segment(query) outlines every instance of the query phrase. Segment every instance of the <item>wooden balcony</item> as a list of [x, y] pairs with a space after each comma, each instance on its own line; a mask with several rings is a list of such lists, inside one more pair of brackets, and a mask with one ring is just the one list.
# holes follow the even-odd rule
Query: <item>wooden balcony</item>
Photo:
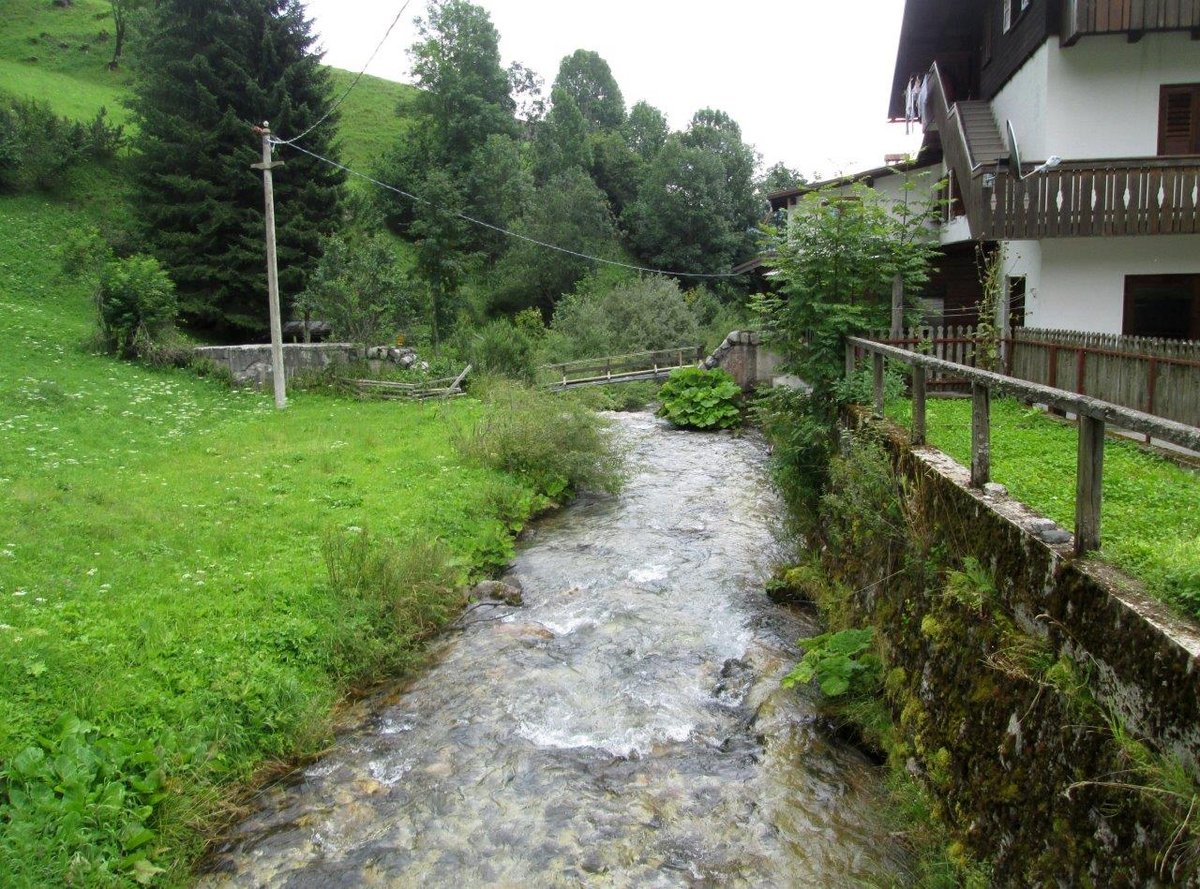
[[1193, 35], [1200, 34], [1200, 0], [1063, 0], [1062, 13], [1062, 45], [1070, 45], [1086, 35], [1126, 33], [1134, 41], [1146, 32], [1182, 30], [1192, 31]]
[[972, 224], [974, 236], [990, 239], [1034, 239], [1064, 237], [1148, 235], [1200, 233], [1200, 156], [1143, 158], [1066, 162], [1054, 169], [1028, 175], [1022, 180], [1007, 170], [989, 173], [978, 169], [971, 178], [980, 211], [978, 232]]

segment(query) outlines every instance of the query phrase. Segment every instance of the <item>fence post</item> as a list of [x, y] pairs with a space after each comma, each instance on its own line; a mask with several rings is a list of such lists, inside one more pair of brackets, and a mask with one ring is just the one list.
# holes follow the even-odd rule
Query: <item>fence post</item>
[[852, 378], [856, 368], [856, 362], [855, 347], [847, 340], [845, 344], [845, 373], [847, 381]]
[[1075, 536], [1075, 554], [1079, 556], [1100, 548], [1100, 533], [1103, 465], [1103, 448], [1105, 433], [1105, 421], [1081, 414], [1079, 420]]
[[987, 387], [978, 383], [972, 383], [972, 449], [970, 479], [970, 486], [981, 488], [990, 481], [990, 392]]
[[912, 426], [910, 440], [913, 445], [924, 445], [926, 441], [926, 375], [925, 368], [915, 364], [912, 368]]
[[876, 351], [873, 355], [874, 410], [875, 416], [880, 417], [884, 417], [884, 356]]

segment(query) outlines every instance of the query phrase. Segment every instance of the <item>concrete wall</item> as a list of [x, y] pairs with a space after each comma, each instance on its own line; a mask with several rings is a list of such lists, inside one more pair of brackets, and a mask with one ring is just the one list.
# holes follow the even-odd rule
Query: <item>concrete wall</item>
[[[199, 347], [195, 349], [196, 354], [228, 369], [236, 383], [264, 387], [271, 385], [272, 377], [271, 345], [240, 345], [230, 346]], [[346, 363], [363, 357], [364, 351], [360, 345], [348, 343], [322, 343], [318, 344], [283, 344], [285, 377], [291, 379], [299, 372], [318, 371], [334, 363]]]
[[1130, 44], [1122, 34], [1083, 38], [1077, 45], [1048, 53], [1049, 98], [1045, 150], [1066, 158], [1093, 158], [1154, 156], [1157, 152], [1158, 138], [1159, 94], [1160, 85], [1200, 81], [1200, 46], [1185, 33], [1146, 34], [1139, 42]]
[[1006, 121], [1012, 122], [1023, 158], [1042, 160], [1047, 157], [1046, 136], [1046, 121], [1048, 110], [1048, 60], [1050, 53], [1060, 52], [1056, 37], [1045, 44], [1029, 59], [992, 100], [992, 111], [1002, 138], [1006, 138]]

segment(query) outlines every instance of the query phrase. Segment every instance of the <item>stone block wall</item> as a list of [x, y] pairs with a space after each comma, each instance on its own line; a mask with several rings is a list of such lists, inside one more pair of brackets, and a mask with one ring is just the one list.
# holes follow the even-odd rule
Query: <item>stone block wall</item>
[[[853, 436], [880, 441], [891, 465], [896, 536], [885, 544], [866, 539], [847, 518], [841, 532], [829, 533], [822, 562], [853, 594], [849, 605], [860, 623], [875, 626], [889, 673], [888, 685], [911, 770], [921, 773], [975, 853], [996, 863], [995, 884], [1107, 886], [1200, 885], [1197, 832], [1184, 830], [1188, 801], [1167, 796], [1133, 750], [1157, 751], [1200, 778], [1200, 626], [1175, 616], [1121, 575], [1097, 561], [1072, 558], [1070, 538], [995, 486], [983, 491], [969, 487], [969, 471], [933, 448], [911, 448], [904, 432], [856, 408], [844, 418]], [[976, 603], [949, 592], [944, 564], [963, 566], [971, 557], [995, 583]], [[872, 503], [863, 507], [877, 515], [884, 508]]]
[[[196, 354], [228, 369], [236, 383], [244, 385], [254, 385], [265, 388], [272, 384], [272, 371], [271, 348], [269, 344], [261, 345], [250, 345], [196, 347]], [[315, 343], [311, 344], [283, 344], [285, 377], [291, 380], [298, 372], [319, 371], [333, 363], [347, 363], [364, 357], [364, 350], [360, 345], [349, 343]]]
[[779, 356], [763, 347], [760, 334], [755, 332], [735, 331], [730, 333], [720, 345], [701, 365], [706, 369], [720, 367], [731, 374], [745, 392], [762, 383], [770, 383], [776, 374], [782, 360]]

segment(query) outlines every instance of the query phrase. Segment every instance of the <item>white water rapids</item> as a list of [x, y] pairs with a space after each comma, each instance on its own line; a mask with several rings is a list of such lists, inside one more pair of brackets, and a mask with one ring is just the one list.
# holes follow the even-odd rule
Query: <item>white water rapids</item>
[[765, 477], [765, 449], [757, 437], [678, 432], [644, 413], [614, 419], [630, 451], [631, 479], [619, 497], [586, 499], [538, 524], [526, 537], [511, 572], [524, 588], [525, 607], [475, 611], [464, 631], [447, 639], [434, 666], [294, 783], [273, 790], [212, 861], [203, 886], [624, 887], [849, 886], [896, 874], [904, 857], [873, 816], [880, 776], [864, 758], [818, 731], [811, 694], [779, 689], [779, 681], [798, 656], [795, 639], [817, 631], [812, 621], [773, 604], [763, 594], [762, 582], [785, 551], [775, 536], [782, 510]]

